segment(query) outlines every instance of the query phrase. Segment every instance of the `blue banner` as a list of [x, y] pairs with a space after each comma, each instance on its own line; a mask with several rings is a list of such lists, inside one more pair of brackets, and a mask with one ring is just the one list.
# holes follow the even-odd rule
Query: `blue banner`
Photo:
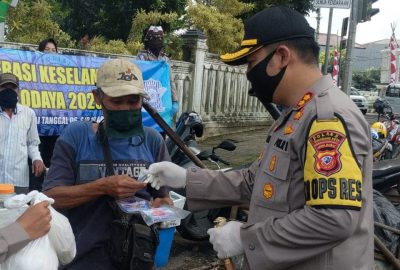
[[[95, 87], [97, 76], [97, 69], [109, 58], [44, 53], [0, 48], [0, 73], [11, 72], [19, 78], [20, 82], [19, 91], [20, 103], [33, 109], [37, 115], [39, 135], [44, 136], [59, 135], [69, 122], [78, 121], [100, 121], [102, 117], [101, 107], [95, 103], [92, 91]], [[152, 98], [149, 103], [156, 108], [165, 121], [171, 126], [172, 120], [171, 114], [172, 106], [170, 83], [170, 72], [169, 65], [164, 61], [138, 61], [130, 60], [142, 70], [146, 93]], [[161, 129], [143, 108], [142, 112], [144, 125], [149, 126], [161, 131]]]

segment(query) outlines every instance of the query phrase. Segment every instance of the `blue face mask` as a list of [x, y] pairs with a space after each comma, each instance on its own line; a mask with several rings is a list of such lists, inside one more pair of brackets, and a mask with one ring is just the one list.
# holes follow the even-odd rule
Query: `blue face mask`
[[0, 107], [3, 109], [15, 109], [18, 101], [18, 95], [15, 90], [14, 90], [10, 88], [3, 89], [5, 90], [0, 91]]

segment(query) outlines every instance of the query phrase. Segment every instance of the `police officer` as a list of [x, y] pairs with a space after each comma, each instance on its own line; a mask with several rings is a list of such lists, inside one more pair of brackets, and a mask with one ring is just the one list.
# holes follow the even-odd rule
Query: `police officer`
[[153, 186], [186, 187], [189, 209], [194, 210], [219, 207], [241, 203], [250, 202], [249, 216], [246, 225], [232, 220], [221, 228], [209, 230], [210, 240], [220, 259], [242, 254], [246, 255], [244, 269], [258, 270], [263, 269], [316, 269], [373, 269], [373, 232], [371, 168], [372, 164], [371, 146], [369, 127], [360, 111], [349, 98], [334, 85], [330, 75], [322, 76], [318, 64], [319, 47], [314, 38], [314, 32], [302, 15], [286, 7], [272, 7], [259, 12], [245, 23], [245, 34], [239, 50], [233, 53], [222, 55], [221, 59], [230, 65], [248, 64], [247, 77], [252, 86], [250, 93], [256, 96], [264, 105], [273, 102], [284, 107], [282, 114], [269, 130], [266, 145], [259, 158], [250, 168], [238, 171], [224, 172], [193, 168], [186, 170], [173, 164], [164, 162], [151, 165], [149, 169], [152, 175], [151, 180]]
[[161, 26], [156, 26], [152, 25], [146, 30], [143, 36], [142, 40], [145, 46], [145, 50], [138, 51], [137, 60], [150, 61], [166, 61], [170, 67], [170, 85], [171, 89], [172, 109], [171, 113], [173, 118], [179, 109], [178, 97], [176, 92], [176, 88], [172, 76], [172, 72], [169, 58], [163, 49], [164, 47], [164, 32]]

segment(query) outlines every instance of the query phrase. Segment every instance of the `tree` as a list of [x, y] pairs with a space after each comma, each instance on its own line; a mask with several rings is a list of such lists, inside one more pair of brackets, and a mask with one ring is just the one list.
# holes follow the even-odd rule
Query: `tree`
[[254, 4], [247, 4], [237, 0], [215, 0], [213, 1], [198, 1], [198, 3], [189, 3], [187, 10], [188, 21], [191, 26], [202, 30], [209, 40], [207, 40], [210, 51], [216, 53], [222, 53], [233, 50], [237, 48], [243, 36], [244, 27], [241, 19], [237, 18], [240, 15], [248, 12], [254, 8]]
[[379, 83], [380, 81], [380, 69], [372, 68], [369, 69], [365, 71], [357, 71], [353, 72], [352, 80], [353, 82], [353, 86], [358, 89], [365, 91], [370, 91], [376, 88], [375, 84]]
[[44, 0], [40, 0], [38, 1], [20, 1], [15, 9], [11, 9], [6, 22], [7, 26], [6, 39], [8, 41], [14, 42], [38, 44], [42, 40], [51, 37], [57, 40], [59, 46], [68, 47], [74, 46], [70, 36], [62, 30], [58, 24], [52, 20], [52, 7], [48, 1]]
[[61, 19], [59, 23], [69, 34], [78, 40], [83, 34], [87, 33], [91, 35], [100, 35], [107, 39], [112, 40], [121, 39], [125, 41], [128, 39], [132, 24], [132, 19], [137, 11], [142, 10], [148, 12], [152, 10], [164, 13], [174, 11], [178, 14], [183, 14], [186, 1], [182, 0], [116, 0], [112, 1], [106, 0], [62, 0], [62, 6], [67, 16]]
[[313, 11], [313, 0], [242, 0], [242, 2], [249, 3], [253, 3], [255, 6], [251, 13], [245, 15], [248, 17], [260, 11], [269, 6], [273, 6], [280, 5], [287, 6], [296, 10], [305, 15], [307, 15], [312, 9]]

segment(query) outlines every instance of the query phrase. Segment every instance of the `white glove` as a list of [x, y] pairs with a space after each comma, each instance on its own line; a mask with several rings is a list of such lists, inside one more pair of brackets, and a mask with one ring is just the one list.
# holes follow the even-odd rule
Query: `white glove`
[[184, 188], [186, 185], [186, 169], [183, 168], [171, 162], [163, 161], [164, 162], [154, 163], [150, 165], [148, 171], [150, 175], [148, 181], [152, 187], [158, 190], [162, 186], [168, 186], [174, 188]]
[[242, 242], [240, 238], [240, 230], [243, 223], [236, 221], [231, 221], [227, 223], [222, 227], [209, 229], [207, 232], [210, 236], [209, 242], [213, 245], [213, 249], [217, 252], [217, 256], [221, 259], [229, 258], [230, 257], [239, 255], [244, 253]]

